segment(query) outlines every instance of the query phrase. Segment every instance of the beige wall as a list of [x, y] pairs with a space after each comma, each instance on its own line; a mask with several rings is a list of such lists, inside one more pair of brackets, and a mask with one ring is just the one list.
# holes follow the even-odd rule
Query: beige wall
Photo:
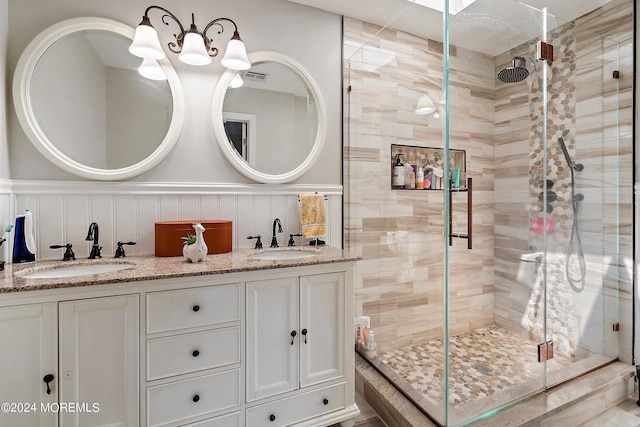
[[[324, 184], [339, 185], [341, 181], [340, 80], [341, 61], [340, 16], [284, 0], [252, 0], [211, 2], [204, 0], [193, 0], [188, 2], [170, 1], [162, 5], [173, 12], [185, 25], [193, 12], [200, 31], [212, 19], [224, 16], [235, 20], [248, 52], [265, 50], [276, 51], [292, 58], [308, 71], [317, 84], [324, 99], [327, 112], [327, 141], [315, 166], [295, 182], [302, 184]], [[174, 54], [169, 59], [175, 67], [184, 93], [185, 107], [185, 120], [181, 135], [173, 151], [153, 170], [127, 181], [145, 182], [253, 183], [233, 168], [226, 160], [217, 145], [213, 131], [212, 118], [212, 103], [215, 86], [224, 69], [216, 58], [209, 66], [197, 67], [182, 64]], [[62, 20], [83, 16], [97, 16], [115, 20], [136, 27], [150, 2], [139, 0], [115, 0], [107, 2], [79, 2], [75, 0], [21, 0], [8, 2], [8, 24], [11, 35], [9, 42], [6, 68], [9, 84], [19, 56], [31, 39], [46, 28]], [[20, 127], [9, 98], [7, 115], [10, 148], [11, 178], [22, 180], [81, 180], [53, 165], [34, 148]], [[156, 10], [149, 13], [163, 43], [169, 42], [177, 27], [173, 23], [165, 28], [161, 21], [162, 13]], [[222, 35], [208, 34], [223, 51], [230, 36], [228, 26]]]

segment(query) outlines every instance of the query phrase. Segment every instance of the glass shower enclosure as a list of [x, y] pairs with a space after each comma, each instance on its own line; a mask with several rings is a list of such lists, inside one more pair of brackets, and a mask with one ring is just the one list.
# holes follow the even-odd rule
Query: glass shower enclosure
[[632, 1], [613, 1], [565, 22], [545, 9], [513, 0], [478, 0], [464, 3], [442, 2], [449, 12], [428, 9], [416, 3], [389, 7], [390, 22], [376, 23], [344, 17], [345, 148], [344, 153], [345, 215], [345, 246], [363, 257], [357, 268], [356, 311], [360, 323], [374, 330], [378, 353], [360, 352], [437, 425], [465, 425], [486, 417], [507, 406], [618, 359], [631, 363], [632, 167]]

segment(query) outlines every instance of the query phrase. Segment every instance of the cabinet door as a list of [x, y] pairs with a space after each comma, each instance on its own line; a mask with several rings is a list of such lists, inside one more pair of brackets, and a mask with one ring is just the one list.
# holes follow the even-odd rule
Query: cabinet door
[[344, 372], [344, 302], [345, 282], [344, 273], [331, 273], [300, 277], [300, 379], [302, 387], [342, 376]]
[[[53, 411], [43, 411], [41, 406], [58, 403], [57, 346], [57, 303], [50, 304], [38, 304], [4, 308], [0, 309], [0, 403], [16, 404], [9, 410], [15, 410], [20, 412], [8, 412], [0, 411], [0, 425], [16, 427], [50, 427], [57, 426], [57, 413]], [[47, 394], [47, 386], [43, 380], [46, 374], [54, 375], [54, 379], [49, 384], [51, 393]], [[24, 409], [24, 403], [35, 404], [35, 407], [29, 405], [28, 412]]]
[[60, 358], [60, 402], [73, 402], [83, 406], [74, 411], [60, 411], [60, 417], [63, 427], [120, 426], [138, 427], [139, 423], [139, 295], [129, 295], [73, 301], [60, 303], [60, 340], [59, 344]]
[[298, 326], [298, 277], [268, 280], [247, 283], [247, 332], [246, 360], [247, 368], [247, 400], [249, 401], [284, 392], [298, 388], [298, 345], [300, 337]]

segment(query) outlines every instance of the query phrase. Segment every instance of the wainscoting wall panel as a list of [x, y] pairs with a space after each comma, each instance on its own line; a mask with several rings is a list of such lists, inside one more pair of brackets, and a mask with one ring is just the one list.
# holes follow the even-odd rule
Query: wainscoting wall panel
[[[112, 257], [118, 241], [136, 241], [137, 245], [125, 248], [128, 255], [145, 255], [154, 253], [154, 223], [158, 221], [206, 219], [224, 219], [233, 221], [233, 248], [252, 248], [255, 242], [246, 238], [250, 235], [260, 234], [266, 248], [270, 244], [273, 220], [278, 217], [282, 222], [283, 232], [276, 235], [280, 246], [286, 246], [290, 235], [301, 231], [299, 218], [298, 194], [318, 192], [326, 195], [327, 229], [326, 244], [342, 248], [342, 186], [282, 185], [278, 186], [250, 185], [210, 186], [197, 184], [102, 183], [58, 182], [14, 181], [6, 195], [0, 191], [0, 219], [13, 222], [16, 215], [27, 209], [33, 212], [38, 259], [54, 259], [62, 257], [62, 249], [50, 250], [49, 245], [72, 243], [77, 258], [88, 257], [92, 242], [85, 241], [90, 223], [95, 221], [99, 226], [99, 236], [103, 257]], [[305, 245], [309, 242], [299, 236], [296, 244]], [[12, 197], [15, 201], [11, 207]]]

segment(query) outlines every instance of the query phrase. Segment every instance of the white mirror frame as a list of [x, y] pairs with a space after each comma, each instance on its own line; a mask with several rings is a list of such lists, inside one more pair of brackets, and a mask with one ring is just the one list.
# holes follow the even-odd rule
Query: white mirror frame
[[234, 168], [243, 175], [256, 181], [269, 184], [288, 183], [298, 178], [308, 171], [320, 154], [326, 137], [326, 129], [327, 123], [325, 106], [319, 89], [308, 72], [298, 63], [292, 59], [280, 53], [269, 51], [258, 51], [247, 54], [251, 63], [270, 61], [278, 63], [290, 69], [301, 78], [308, 90], [316, 106], [318, 127], [314, 144], [306, 159], [293, 170], [280, 174], [267, 174], [256, 170], [243, 159], [236, 151], [226, 135], [223, 122], [223, 109], [224, 99], [230, 83], [237, 71], [227, 69], [220, 78], [214, 92], [212, 113], [214, 133], [221, 151]]
[[175, 145], [180, 135], [184, 120], [184, 102], [182, 89], [174, 68], [167, 58], [158, 61], [166, 74], [172, 97], [172, 113], [171, 122], [163, 140], [155, 151], [142, 161], [127, 167], [115, 169], [101, 169], [85, 165], [74, 160], [62, 153], [41, 129], [34, 115], [30, 94], [30, 83], [39, 59], [49, 47], [62, 37], [76, 32], [88, 30], [102, 30], [119, 34], [132, 40], [135, 31], [132, 27], [114, 20], [96, 17], [83, 17], [62, 21], [46, 29], [32, 40], [21, 55], [15, 70], [13, 84], [13, 100], [18, 119], [27, 136], [40, 153], [59, 167], [73, 174], [87, 178], [99, 180], [119, 180], [129, 178], [150, 170], [166, 157]]

